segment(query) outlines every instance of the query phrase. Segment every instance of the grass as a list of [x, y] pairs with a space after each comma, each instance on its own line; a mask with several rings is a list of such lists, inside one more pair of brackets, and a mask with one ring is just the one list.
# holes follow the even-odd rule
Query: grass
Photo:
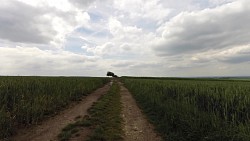
[[138, 104], [151, 121], [156, 127], [159, 133], [161, 133], [165, 140], [172, 141], [191, 141], [195, 140], [204, 141], [250, 141], [250, 82], [242, 81], [224, 81], [188, 80], [174, 80], [140, 79], [125, 78], [124, 82], [126, 86], [130, 91], [132, 93]]
[[65, 127], [62, 131], [59, 136], [58, 135], [59, 140], [64, 141], [69, 140], [73, 135], [77, 135], [79, 133], [75, 132], [82, 129], [83, 127], [91, 129], [93, 131], [88, 140], [91, 141], [114, 141], [121, 140], [122, 138], [123, 133], [122, 129], [121, 106], [120, 97], [121, 99], [120, 92], [120, 88], [118, 84], [114, 83], [111, 87], [108, 93], [104, 95], [88, 110], [89, 114], [90, 115], [86, 116], [78, 121]]
[[57, 113], [60, 109], [61, 110], [73, 101], [77, 101], [99, 87], [103, 86], [103, 85], [109, 81], [107, 78], [76, 77], [22, 77], [24, 76], [16, 77], [0, 77], [0, 139], [9, 137], [15, 133], [15, 128], [22, 126], [28, 126], [26, 125], [36, 124], [45, 118]]

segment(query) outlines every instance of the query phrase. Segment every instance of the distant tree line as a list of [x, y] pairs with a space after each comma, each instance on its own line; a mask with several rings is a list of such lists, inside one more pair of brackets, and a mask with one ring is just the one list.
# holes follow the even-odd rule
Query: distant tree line
[[116, 75], [112, 72], [108, 71], [107, 74], [107, 76], [118, 77], [117, 75]]

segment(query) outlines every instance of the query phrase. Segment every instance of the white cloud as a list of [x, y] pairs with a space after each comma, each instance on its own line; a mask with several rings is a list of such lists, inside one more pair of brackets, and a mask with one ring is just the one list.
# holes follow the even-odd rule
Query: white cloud
[[[54, 3], [51, 1], [38, 1], [41, 3], [34, 3], [30, 5], [28, 3], [31, 1], [24, 1], [27, 3], [23, 3], [23, 1], [10, 1], [4, 0], [0, 8], [1, 15], [0, 16], [0, 38], [14, 42], [21, 43], [49, 44], [59, 48], [65, 40], [65, 37], [70, 33], [76, 28], [80, 26], [84, 26], [88, 25], [88, 21], [90, 20], [88, 13], [79, 11], [72, 9], [67, 11], [63, 11], [57, 6], [62, 6], [61, 9], [65, 8], [67, 4], [62, 4], [66, 2], [58, 3], [58, 1], [54, 1]], [[55, 10], [52, 6], [56, 6]]]
[[70, 74], [72, 75], [77, 74], [79, 75], [92, 74], [88, 71], [92, 70], [93, 71], [92, 69], [85, 70], [85, 68], [89, 65], [93, 65], [97, 60], [98, 62], [98, 58], [76, 54], [70, 52], [64, 51], [57, 51], [41, 50], [35, 47], [20, 47], [12, 48], [0, 47], [0, 53], [1, 51], [0, 60], [1, 65], [0, 74], [12, 75], [10, 74], [17, 75], [15, 74], [26, 75], [66, 75]]
[[[163, 7], [159, 0], [148, 1], [146, 0], [136, 0], [132, 1], [122, 0], [117, 0], [115, 1], [114, 2], [114, 7], [117, 8], [117, 9], [125, 12], [128, 13], [129, 17], [129, 18], [137, 20], [145, 18], [150, 20], [157, 21], [157, 22], [160, 21], [168, 16], [171, 10], [164, 7]], [[125, 18], [127, 18], [126, 16]]]
[[149, 53], [150, 49], [148, 44], [153, 37], [155, 36], [150, 33], [145, 33], [142, 29], [135, 26], [128, 26], [123, 24], [119, 21], [116, 19], [112, 17], [113, 18], [109, 18], [108, 27], [109, 25], [109, 31], [112, 36], [112, 38], [100, 45], [87, 49], [88, 51], [93, 53], [98, 56], [109, 57], [120, 58], [130, 59], [128, 58], [134, 59], [135, 57], [139, 58], [144, 55]]
[[136, 0], [132, 1], [122, 0], [116, 0], [113, 2], [114, 10], [116, 11], [114, 15], [119, 20], [123, 22], [123, 23], [127, 23], [131, 25], [135, 25], [134, 24], [138, 25], [138, 27], [142, 27], [149, 31], [158, 26], [169, 18], [169, 16], [172, 10], [171, 8], [168, 8], [162, 5], [162, 2], [159, 0]]
[[210, 4], [215, 5], [220, 5], [228, 3], [235, 1], [237, 0], [208, 0]]
[[210, 51], [202, 53], [199, 53], [192, 56], [191, 60], [194, 62], [206, 63], [215, 62], [221, 62], [229, 64], [238, 64], [243, 63], [250, 62], [250, 46], [249, 44], [247, 45], [239, 46], [235, 46], [230, 48], [217, 50], [215, 51]]
[[91, 52], [92, 52], [96, 55], [98, 56], [102, 56], [107, 54], [112, 55], [116, 52], [116, 49], [113, 43], [109, 42], [106, 43], [100, 46], [96, 46], [95, 48], [90, 48], [86, 51]]
[[[249, 50], [250, 20], [250, 4], [248, 0], [205, 0], [201, 1], [195, 0], [136, 0], [132, 1], [124, 0], [109, 0], [105, 1], [95, 0], [35, 0], [3, 0], [0, 6], [0, 63], [4, 65], [0, 69], [0, 74], [13, 75], [93, 75], [104, 76], [107, 71], [113, 71], [119, 75], [158, 76], [233, 75], [247, 74], [249, 72], [250, 56]], [[243, 68], [236, 71], [235, 67]]]
[[114, 61], [110, 62], [112, 70], [112, 71], [116, 72], [116, 74], [124, 76], [124, 75], [128, 75], [132, 76], [136, 75], [137, 76], [160, 76], [167, 72], [166, 71], [164, 72], [162, 64], [154, 60], [150, 61], [132, 60], [112, 60]]
[[31, 6], [40, 8], [43, 7], [49, 7], [57, 9], [61, 11], [70, 11], [75, 7], [72, 7], [72, 6], [69, 2], [68, 0], [58, 0], [60, 1], [56, 0], [16, 0], [21, 2], [27, 4]]
[[161, 56], [170, 55], [208, 51], [206, 50], [226, 48], [232, 46], [248, 44], [249, 40], [248, 38], [250, 34], [250, 25], [248, 24], [250, 21], [250, 7], [248, 6], [249, 2], [243, 1], [245, 2], [239, 1], [211, 9], [206, 9], [201, 11], [193, 12], [183, 12], [178, 15], [165, 24], [164, 26], [158, 29], [158, 31], [162, 31], [162, 37], [157, 40], [156, 43], [155, 49], [158, 55], [163, 55]]
[[69, 2], [73, 4], [75, 6], [81, 9], [84, 8], [86, 8], [90, 5], [96, 1], [97, 0], [70, 0]]
[[140, 35], [143, 33], [141, 29], [135, 26], [130, 26], [122, 25], [121, 22], [114, 18], [110, 18], [109, 21], [109, 26], [110, 32], [113, 36], [115, 38], [120, 38], [120, 40], [129, 41], [127, 40], [131, 41], [135, 40], [141, 37], [137, 36]]
[[[48, 13], [41, 9], [37, 9], [28, 5], [15, 1], [5, 1], [5, 0], [1, 3], [3, 3], [0, 7], [0, 38], [8, 40], [15, 42], [39, 43], [45, 43], [49, 42], [50, 38], [52, 38], [52, 35], [56, 34], [56, 31], [51, 28], [50, 29], [51, 24], [49, 24], [48, 20], [44, 19], [42, 13]], [[47, 24], [48, 28], [45, 28], [44, 24]]]

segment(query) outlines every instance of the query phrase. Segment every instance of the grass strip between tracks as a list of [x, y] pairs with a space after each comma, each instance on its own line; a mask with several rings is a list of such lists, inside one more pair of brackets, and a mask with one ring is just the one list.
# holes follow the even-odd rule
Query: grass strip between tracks
[[120, 88], [118, 84], [114, 83], [111, 87], [108, 93], [104, 95], [96, 102], [94, 104], [88, 111], [90, 115], [83, 117], [85, 118], [78, 117], [77, 121], [75, 123], [67, 125], [58, 136], [59, 140], [64, 141], [68, 140], [75, 135], [75, 136], [79, 135], [80, 131], [86, 128], [90, 129], [92, 132], [89, 136], [88, 141], [104, 140], [105, 141], [119, 140], [122, 139], [123, 132], [122, 129], [122, 120], [121, 113], [122, 107], [120, 99], [121, 99], [120, 92]]

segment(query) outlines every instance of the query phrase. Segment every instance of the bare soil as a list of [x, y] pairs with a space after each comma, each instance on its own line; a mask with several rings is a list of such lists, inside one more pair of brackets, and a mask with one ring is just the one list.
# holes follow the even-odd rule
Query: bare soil
[[124, 133], [125, 131], [124, 140], [127, 141], [161, 141], [162, 139], [155, 131], [153, 125], [148, 122], [146, 118], [141, 111], [137, 105], [136, 102], [127, 88], [124, 87], [123, 84], [120, 83], [121, 89], [121, 99], [123, 107], [122, 114], [122, 115], [124, 122]]
[[12, 141], [55, 141], [57, 140], [57, 136], [65, 126], [69, 124], [74, 122], [77, 117], [83, 117], [88, 114], [87, 110], [92, 106], [93, 102], [97, 101], [100, 96], [104, 94], [106, 94], [110, 87], [109, 85], [105, 85], [104, 87], [98, 89], [84, 98], [83, 100], [76, 104], [74, 104], [67, 109], [61, 112], [57, 115], [46, 120], [42, 122], [38, 125], [35, 125], [31, 127], [23, 129], [20, 129], [15, 136], [10, 138], [9, 140]]

